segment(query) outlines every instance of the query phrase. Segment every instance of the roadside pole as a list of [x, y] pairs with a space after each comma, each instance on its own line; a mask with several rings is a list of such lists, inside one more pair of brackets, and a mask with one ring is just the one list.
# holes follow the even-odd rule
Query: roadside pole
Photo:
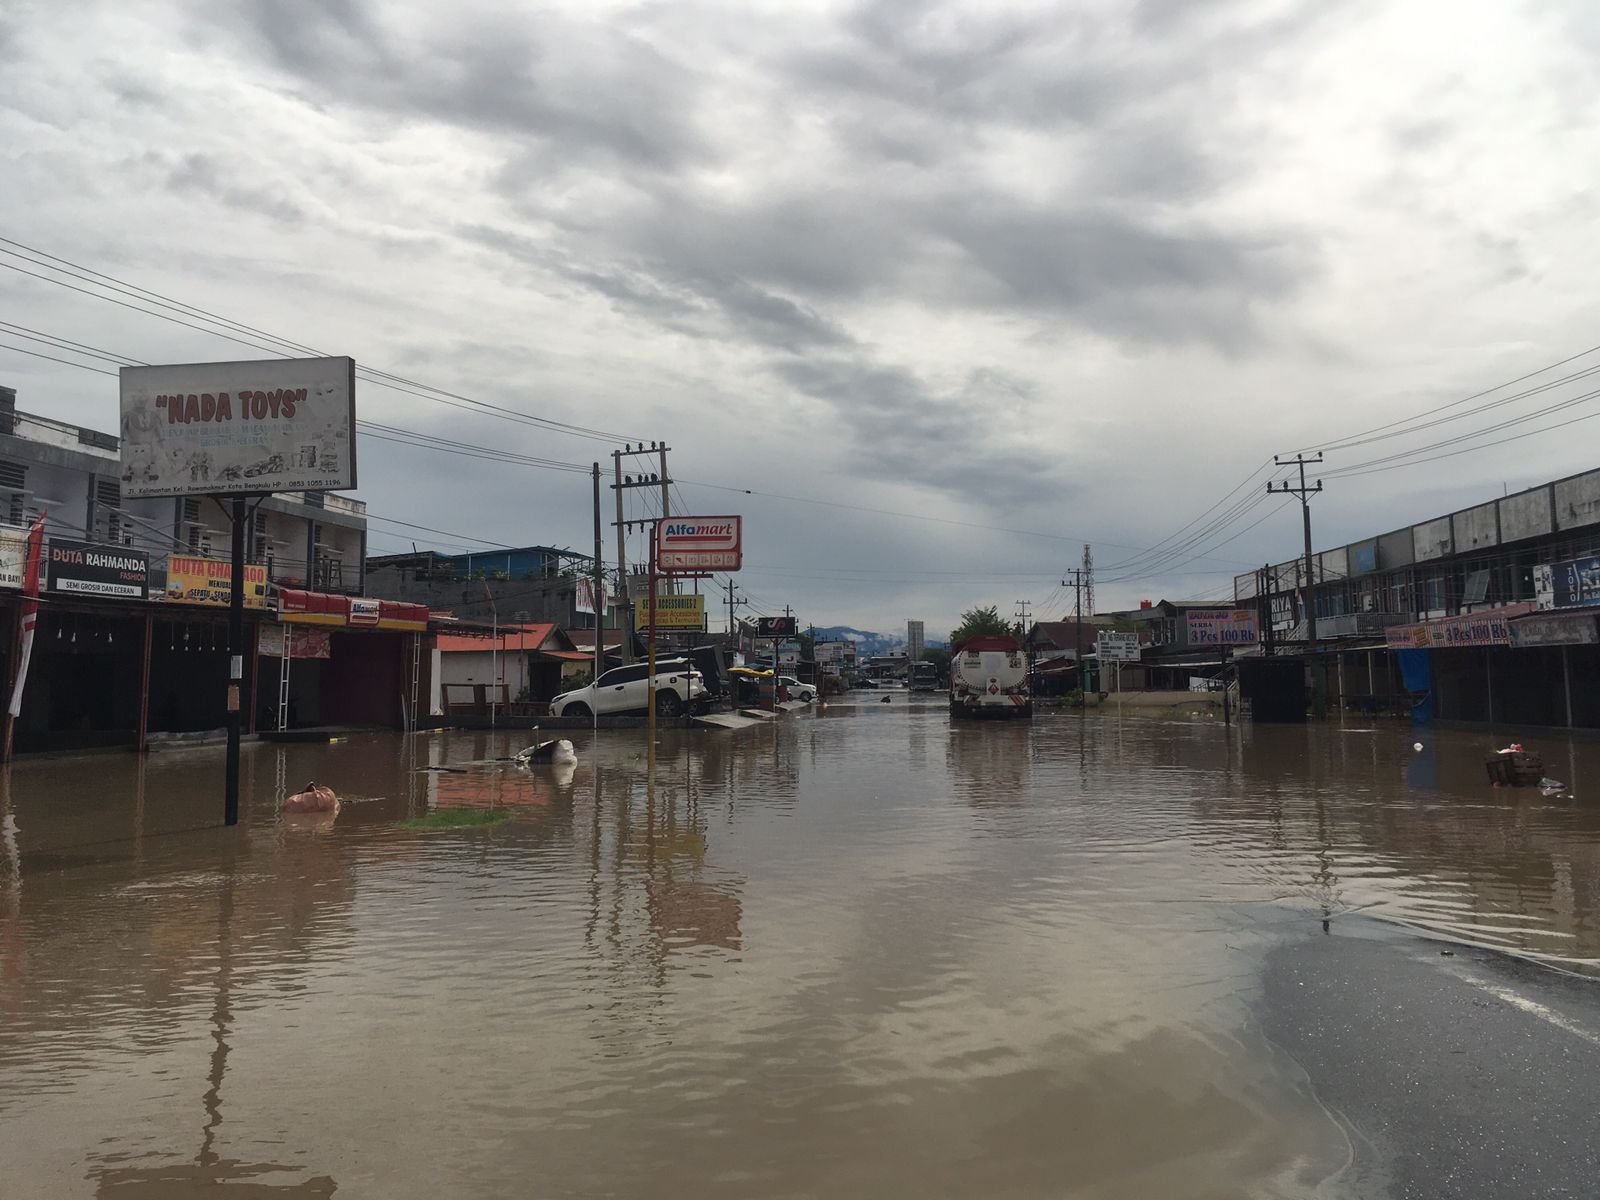
[[[598, 697], [598, 681], [602, 673], [603, 655], [604, 584], [602, 554], [601, 469], [599, 462], [594, 462], [592, 470], [593, 492], [594, 551], [591, 596], [594, 613], [594, 661], [592, 682], [596, 690], [591, 695], [592, 700]], [[594, 734], [598, 732], [598, 705], [591, 704], [592, 727]]]
[[648, 572], [648, 594], [649, 606], [648, 627], [647, 712], [647, 736], [652, 767], [657, 730], [656, 695], [656, 625], [658, 556], [657, 551], [658, 526], [651, 526]]
[[226, 703], [227, 738], [225, 792], [225, 826], [237, 826], [239, 818], [241, 713], [241, 698], [243, 671], [243, 625], [246, 501], [241, 494], [232, 499], [231, 562], [228, 632], [229, 674]]
[[622, 457], [625, 451], [614, 451], [612, 456], [614, 461], [614, 479], [613, 488], [615, 492], [618, 564], [618, 586], [617, 601], [618, 625], [621, 632], [620, 646], [623, 664], [634, 663], [632, 634], [634, 628], [630, 613], [630, 599], [626, 560], [626, 538], [627, 526], [624, 509], [624, 481], [621, 465]]
[[499, 690], [499, 632], [497, 608], [487, 578], [481, 580], [487, 601], [491, 609], [492, 623], [490, 696], [491, 730], [497, 728], [497, 709]]

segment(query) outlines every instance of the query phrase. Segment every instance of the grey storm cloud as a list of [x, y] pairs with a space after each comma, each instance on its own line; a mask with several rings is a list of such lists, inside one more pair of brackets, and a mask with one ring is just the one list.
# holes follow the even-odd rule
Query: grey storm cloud
[[211, 155], [195, 153], [184, 156], [168, 173], [168, 186], [176, 191], [205, 193], [232, 208], [251, 210], [286, 224], [303, 222], [308, 216], [303, 208], [277, 190], [265, 187], [251, 187], [227, 182], [228, 168]]
[[[310, 5], [287, 0], [249, 0], [241, 7], [248, 27], [281, 68], [320, 90], [323, 97], [380, 110], [406, 120], [451, 123], [491, 132], [547, 149], [546, 166], [553, 171], [574, 160], [610, 159], [639, 167], [668, 168], [688, 160], [704, 148], [696, 126], [696, 82], [692, 72], [640, 40], [621, 31], [565, 21], [553, 15], [484, 14], [467, 23], [441, 11], [423, 36], [407, 37], [384, 18], [389, 6], [346, 0]], [[209, 18], [233, 29], [234, 10], [219, 10]]]
[[[1328, 433], [1346, 396], [1354, 425], [1389, 420], [1383, 397], [1437, 405], [1578, 344], [1593, 157], [1592, 80], [1600, 29], [1592, 3], [1465, 7], [1419, 57], [1428, 16], [1371, 0], [1130, 0], [1125, 4], [900, 0], [753, 6], [730, 0], [505, 5], [493, 0], [242, 0], [221, 6], [15, 4], [1, 12], [0, 132], [10, 151], [14, 235], [240, 319], [502, 405], [637, 438], [671, 437], [686, 480], [739, 485], [794, 563], [857, 565], [1034, 561], [1025, 545], [902, 521], [904, 513], [1034, 533], [1055, 520], [1110, 543], [1151, 544], [1264, 456]], [[588, 502], [560, 479], [486, 461], [473, 489], [459, 487], [460, 460], [392, 446], [374, 452], [362, 489], [377, 511], [475, 537], [584, 541]], [[30, 325], [91, 345], [174, 362], [236, 352], [179, 325], [156, 330], [131, 310], [84, 316], [88, 298], [19, 283]], [[610, 448], [433, 406], [420, 396], [369, 390], [372, 412], [470, 443], [587, 462]], [[4, 364], [45, 404], [94, 424], [104, 397], [62, 365], [13, 354]], [[891, 509], [840, 539], [777, 494]], [[1269, 525], [1226, 548], [1246, 559], [1285, 553]]]
[[[676, 328], [682, 305], [722, 310], [734, 335], [786, 350], [847, 340], [848, 319], [823, 307], [893, 294], [911, 279], [921, 280], [918, 302], [948, 306], [1013, 304], [1045, 319], [1175, 341], [1215, 338], [1235, 349], [1248, 333], [1247, 298], [1279, 298], [1314, 270], [1315, 258], [1287, 228], [1268, 235], [1173, 219], [1136, 201], [1203, 192], [1219, 183], [1176, 81], [1206, 76], [1203, 52], [1174, 76], [1161, 74], [1186, 58], [1181, 47], [1134, 55], [1084, 15], [1004, 12], [877, 0], [849, 11], [834, 35], [799, 48], [774, 47], [760, 65], [779, 94], [804, 94], [845, 161], [842, 168], [805, 170], [733, 199], [701, 181], [705, 169], [733, 166], [736, 149], [719, 135], [703, 76], [630, 32], [552, 18], [508, 17], [462, 26], [438, 17], [428, 35], [402, 34], [384, 20], [385, 7], [343, 2], [309, 9], [280, 0], [255, 0], [249, 25], [281, 66], [331, 98], [417, 119], [449, 122], [506, 135], [505, 169], [496, 184], [533, 214], [584, 240], [579, 277], [612, 299]], [[1111, 136], [1085, 155], [1084, 185], [1024, 202], [974, 170], [970, 140], [989, 128], [1106, 123]], [[599, 155], [632, 189], [615, 207], [557, 211], [550, 187]], [[897, 144], [929, 168], [902, 175], [867, 156]], [[1233, 328], [1219, 331], [1209, 314], [1231, 295], [1240, 301]], [[1243, 36], [1237, 24], [1212, 34]]]
[[819, 357], [778, 362], [772, 369], [789, 387], [829, 407], [833, 425], [850, 431], [842, 443], [850, 465], [873, 473], [963, 495], [984, 495], [1000, 506], [1023, 502], [1044, 488], [1065, 482], [1057, 478], [1062, 467], [1037, 445], [1018, 437], [1028, 428], [1026, 402], [1032, 398], [1029, 383], [993, 369], [974, 370], [959, 386], [943, 390], [929, 385], [908, 370], [851, 357]]

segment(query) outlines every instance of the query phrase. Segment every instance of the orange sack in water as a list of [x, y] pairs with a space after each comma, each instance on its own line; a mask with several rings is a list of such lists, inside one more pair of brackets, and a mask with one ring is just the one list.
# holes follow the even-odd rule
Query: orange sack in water
[[283, 811], [289, 813], [315, 813], [326, 812], [337, 813], [339, 809], [339, 801], [331, 788], [310, 781], [302, 791], [288, 796], [284, 802]]

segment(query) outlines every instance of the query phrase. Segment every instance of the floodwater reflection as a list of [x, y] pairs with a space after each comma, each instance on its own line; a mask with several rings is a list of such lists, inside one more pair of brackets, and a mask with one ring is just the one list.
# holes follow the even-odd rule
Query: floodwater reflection
[[[1329, 923], [1377, 917], [1590, 970], [1600, 963], [1600, 806], [1586, 796], [1600, 750], [1550, 739], [1541, 749], [1577, 799], [1488, 789], [1480, 761], [1492, 735], [1414, 733], [1399, 726], [1276, 729], [1042, 713], [1031, 723], [951, 723], [938, 697], [896, 696], [893, 704], [836, 704], [732, 734], [666, 731], [650, 755], [641, 732], [574, 736], [579, 762], [568, 772], [506, 763], [526, 734], [363, 735], [332, 746], [249, 747], [243, 826], [219, 829], [218, 752], [26, 762], [0, 775], [0, 1155], [9, 1196], [333, 1195], [543, 1194], [1216, 1196], [1337, 1194], [1345, 1137], [1252, 1022], [1250, 1006], [1263, 953]], [[399, 823], [435, 807], [504, 807], [512, 819], [479, 829], [413, 833]], [[308, 778], [333, 785], [345, 803], [336, 820], [286, 819], [278, 806]]]

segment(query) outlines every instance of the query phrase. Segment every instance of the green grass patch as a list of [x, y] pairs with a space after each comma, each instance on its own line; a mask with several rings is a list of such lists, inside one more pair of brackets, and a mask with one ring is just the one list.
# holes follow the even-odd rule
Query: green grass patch
[[498, 824], [510, 819], [513, 813], [507, 809], [445, 808], [435, 810], [423, 816], [399, 822], [399, 828], [424, 831], [478, 827]]

